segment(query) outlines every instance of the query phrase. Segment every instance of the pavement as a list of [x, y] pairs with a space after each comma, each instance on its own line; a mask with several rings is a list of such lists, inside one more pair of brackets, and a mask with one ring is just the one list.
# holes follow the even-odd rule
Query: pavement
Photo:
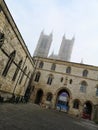
[[94, 122], [87, 120], [75, 118], [73, 118], [69, 115], [63, 112], [60, 112], [55, 110], [42, 108], [39, 106], [35, 104], [30, 103], [24, 104], [16, 104], [7, 103], [3, 104], [0, 104], [0, 130], [98, 130], [98, 124], [97, 126]]

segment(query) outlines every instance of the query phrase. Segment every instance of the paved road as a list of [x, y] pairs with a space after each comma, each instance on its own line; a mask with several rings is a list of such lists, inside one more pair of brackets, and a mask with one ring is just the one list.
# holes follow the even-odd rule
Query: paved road
[[59, 112], [54, 110], [39, 108], [41, 107], [34, 104], [29, 103], [27, 104], [0, 104], [0, 130], [98, 130], [98, 126], [91, 122], [87, 121], [74, 119], [66, 114], [62, 112]]

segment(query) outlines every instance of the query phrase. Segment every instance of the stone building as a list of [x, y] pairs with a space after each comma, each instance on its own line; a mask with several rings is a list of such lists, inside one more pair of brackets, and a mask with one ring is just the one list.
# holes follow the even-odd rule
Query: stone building
[[48, 57], [49, 51], [51, 46], [52, 38], [52, 33], [49, 34], [51, 35], [45, 35], [43, 30], [40, 35], [40, 37], [37, 44], [36, 48], [34, 52], [34, 56]]
[[72, 52], [72, 50], [74, 42], [74, 38], [70, 39], [72, 40], [66, 39], [65, 34], [62, 39], [61, 45], [59, 50], [58, 59], [66, 61], [70, 61]]
[[34, 81], [32, 81], [32, 83], [35, 89], [34, 90], [32, 94], [31, 99], [34, 103], [40, 104], [40, 103], [44, 104], [45, 107], [49, 107], [50, 106], [57, 109], [57, 107], [60, 96], [61, 95], [65, 93], [67, 95], [66, 106], [66, 112], [78, 116], [83, 116], [83, 113], [85, 110], [86, 109], [88, 115], [89, 116], [85, 118], [93, 119], [94, 115], [94, 108], [98, 103], [98, 67], [83, 64], [79, 63], [67, 62], [59, 60], [55, 60], [47, 58], [35, 57], [36, 61], [36, 67]]
[[10, 97], [14, 94], [20, 96], [24, 96], [27, 89], [32, 72], [33, 72], [34, 64], [31, 56], [21, 35], [10, 13], [4, 1], [0, 1], [0, 96], [4, 98], [4, 100], [5, 100]]
[[56, 56], [52, 51], [52, 55], [51, 53], [49, 57], [49, 51], [51, 46], [52, 40], [52, 33], [49, 34], [51, 35], [46, 35], [45, 36], [44, 31], [42, 31], [39, 38], [36, 48], [34, 52], [33, 56], [43, 57], [47, 58], [48, 57], [52, 59], [57, 59], [65, 61], [70, 61], [73, 47], [74, 41], [74, 39], [75, 41], [74, 36], [71, 40], [66, 38], [65, 35], [63, 36], [61, 44], [59, 51], [59, 52]]
[[[4, 1], [5, 0], [0, 0], [0, 96], [5, 98], [4, 99], [10, 98], [13, 94], [20, 97], [25, 96], [30, 96], [31, 103], [32, 102], [38, 104], [40, 104], [45, 107], [56, 109], [59, 109], [73, 115], [78, 116], [83, 116], [88, 119], [94, 119], [96, 113], [96, 117], [98, 120], [98, 67], [94, 66], [76, 63], [65, 61], [63, 60], [65, 59], [58, 59], [58, 56], [55, 56], [55, 58], [47, 58], [52, 40], [52, 33], [48, 36], [44, 35], [42, 31], [39, 41], [40, 45], [40, 51], [36, 49], [35, 53], [33, 54], [37, 56], [32, 58], [20, 33], [7, 7]], [[69, 50], [69, 52], [67, 52], [68, 56], [68, 60], [70, 59], [72, 48], [74, 42], [74, 38], [70, 41], [64, 37], [63, 38], [62, 42], [64, 45], [66, 40], [67, 40], [69, 45], [67, 46]], [[48, 50], [45, 50], [46, 46], [48, 47]], [[41, 53], [45, 52], [45, 55]], [[62, 109], [62, 106], [64, 106], [64, 109]], [[48, 45], [44, 44], [47, 42]], [[60, 49], [62, 50], [62, 46]], [[59, 55], [60, 57], [60, 53], [59, 51]], [[41, 56], [43, 57], [38, 57]]]

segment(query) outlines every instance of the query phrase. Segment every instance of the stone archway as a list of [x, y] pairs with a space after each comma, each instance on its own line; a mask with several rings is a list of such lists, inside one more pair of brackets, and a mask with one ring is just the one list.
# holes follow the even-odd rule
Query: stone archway
[[86, 101], [84, 104], [83, 108], [82, 117], [82, 118], [91, 120], [92, 112], [93, 106], [92, 108], [92, 103], [90, 101]]
[[40, 104], [42, 100], [43, 94], [43, 90], [41, 89], [40, 88], [37, 92], [35, 102], [36, 104]]
[[58, 90], [56, 99], [56, 103], [54, 104], [56, 104], [56, 108], [60, 110], [61, 111], [67, 112], [69, 109], [69, 102], [70, 98], [71, 94], [70, 96], [70, 92], [67, 88], [63, 88], [59, 90]]

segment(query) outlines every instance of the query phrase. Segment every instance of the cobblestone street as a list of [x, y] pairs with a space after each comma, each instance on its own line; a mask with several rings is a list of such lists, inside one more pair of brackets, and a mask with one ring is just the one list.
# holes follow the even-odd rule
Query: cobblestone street
[[62, 112], [56, 111], [54, 110], [41, 108], [41, 107], [34, 104], [29, 103], [27, 104], [0, 104], [0, 130], [98, 130], [98, 126], [93, 123], [93, 122], [87, 121], [80, 119], [82, 120], [75, 119], [66, 114]]

